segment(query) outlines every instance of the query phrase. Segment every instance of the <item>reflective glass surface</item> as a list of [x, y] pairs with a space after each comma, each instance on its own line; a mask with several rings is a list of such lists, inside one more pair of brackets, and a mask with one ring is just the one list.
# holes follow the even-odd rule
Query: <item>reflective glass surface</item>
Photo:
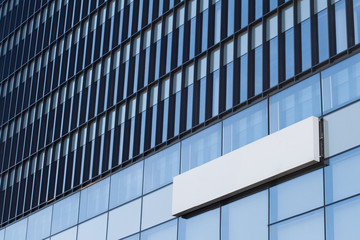
[[177, 220], [173, 220], [173, 221], [168, 222], [160, 225], [156, 227], [150, 229], [141, 233], [141, 239], [144, 240], [177, 240]]
[[172, 205], [172, 185], [171, 185], [151, 193], [143, 197], [142, 210], [142, 219], [141, 226], [142, 230], [143, 230], [173, 218], [171, 213]]
[[109, 190], [110, 182], [110, 178], [107, 178], [81, 191], [80, 200], [80, 207], [79, 220], [82, 221], [88, 219], [108, 210]]
[[266, 100], [265, 100], [250, 107], [227, 119], [223, 123], [223, 144], [224, 154], [228, 153], [232, 151], [267, 135], [268, 133], [268, 104]]
[[77, 238], [77, 227], [72, 227], [74, 228], [69, 229], [58, 234], [51, 237], [51, 240], [76, 240]]
[[28, 218], [28, 224], [27, 239], [32, 240], [42, 239], [47, 237], [50, 236], [50, 231], [52, 215], [52, 210], [53, 212], [52, 206], [49, 207], [44, 209], [32, 215]]
[[251, 239], [267, 239], [268, 233], [268, 191], [262, 191], [229, 204], [222, 207], [221, 210], [221, 239], [224, 240]]
[[197, 240], [201, 239], [212, 240], [219, 240], [220, 230], [220, 209], [215, 209], [199, 215], [188, 219], [180, 218], [179, 227], [178, 240]]
[[340, 155], [330, 159], [330, 165], [325, 168], [325, 197], [326, 203], [331, 203], [345, 198], [356, 194], [360, 193], [360, 187], [356, 182], [360, 181], [360, 175], [358, 174], [360, 170], [360, 149], [358, 148]]
[[77, 193], [56, 203], [53, 208], [52, 225], [51, 230], [52, 234], [54, 234], [74, 225], [76, 225], [78, 221], [79, 201], [80, 197], [80, 193]]
[[345, 104], [355, 100], [360, 97], [360, 54], [358, 54], [325, 70], [321, 73], [322, 83], [323, 109], [324, 113], [337, 108]]
[[121, 206], [109, 212], [108, 235], [108, 240], [115, 240], [123, 238], [135, 233], [139, 231], [140, 229], [141, 204], [141, 198]]
[[77, 240], [106, 240], [107, 221], [108, 215], [107, 213], [104, 214], [99, 216], [81, 224], [78, 227], [78, 235]]
[[143, 161], [140, 162], [125, 169], [111, 176], [110, 200], [110, 208], [116, 207], [141, 195], [142, 194], [143, 174]]
[[320, 240], [324, 240], [324, 213], [323, 209], [321, 209], [301, 216], [290, 219], [286, 221], [275, 224], [270, 227], [270, 240], [300, 240], [307, 239]]
[[221, 133], [222, 123], [213, 126], [187, 139], [182, 142], [181, 155], [181, 168], [182, 172], [184, 172], [198, 166], [203, 164], [220, 156], [221, 156]]
[[283, 219], [314, 209], [323, 205], [323, 173], [322, 169], [315, 171], [286, 182], [271, 188], [270, 189], [270, 222], [276, 222]]
[[271, 97], [270, 98], [270, 132], [272, 133], [304, 119], [311, 116], [321, 116], [321, 106], [320, 83], [319, 74], [314, 76], [299, 83]]

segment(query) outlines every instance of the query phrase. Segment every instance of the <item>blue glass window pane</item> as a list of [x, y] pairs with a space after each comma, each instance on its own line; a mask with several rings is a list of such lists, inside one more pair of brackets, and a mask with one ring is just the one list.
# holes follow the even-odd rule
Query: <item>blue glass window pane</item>
[[240, 102], [243, 102], [247, 100], [248, 92], [248, 56], [247, 54], [242, 56], [241, 55], [240, 62]]
[[204, 122], [205, 118], [205, 114], [206, 98], [206, 77], [200, 80], [200, 96], [199, 113], [199, 123], [200, 123]]
[[223, 206], [221, 210], [221, 239], [224, 240], [252, 239], [267, 239], [268, 233], [268, 191], [264, 191], [239, 200], [230, 204]]
[[323, 173], [322, 169], [320, 169], [279, 185], [275, 186], [270, 189], [270, 222], [276, 222], [289, 217], [314, 209], [323, 205]]
[[278, 0], [269, 0], [269, 9], [270, 11], [274, 10], [277, 6], [277, 4]]
[[297, 122], [307, 118], [311, 116], [321, 116], [321, 105], [320, 86], [320, 82], [319, 75], [315, 75], [306, 80], [287, 89], [271, 97], [270, 98], [270, 132], [272, 133], [284, 128]]
[[264, 0], [255, 0], [255, 19], [256, 19], [260, 18], [263, 14], [263, 3], [262, 1]]
[[123, 170], [111, 176], [110, 200], [110, 208], [112, 208], [131, 200], [141, 195], [142, 194], [143, 172], [143, 161], [142, 161]]
[[360, 2], [359, 0], [355, 0], [353, 1], [353, 5], [354, 13], [353, 11], [354, 19], [354, 26], [355, 44], [356, 44], [360, 43]]
[[164, 143], [167, 139], [168, 120], [169, 111], [168, 113], [169, 105], [169, 98], [168, 98], [164, 100], [164, 104], [163, 121], [163, 127], [162, 140]]
[[234, 33], [234, 29], [235, 7], [235, 0], [228, 0], [228, 21], [227, 30], [228, 36], [232, 35]]
[[267, 100], [265, 100], [240, 112], [237, 114], [223, 121], [223, 126], [224, 130], [223, 143], [224, 154], [228, 153], [247, 144], [252, 142], [265, 136], [268, 134], [268, 106]]
[[195, 44], [196, 40], [195, 42], [196, 32], [196, 17], [195, 17], [191, 19], [191, 23], [190, 28], [191, 28], [190, 35], [190, 40], [189, 55], [189, 59], [190, 59], [194, 58], [195, 52]]
[[302, 71], [304, 71], [310, 68], [311, 66], [311, 30], [310, 19], [307, 19], [301, 23], [301, 42], [302, 62]]
[[107, 213], [104, 214], [99, 216], [83, 223], [78, 226], [78, 240], [106, 240], [107, 225], [107, 221], [108, 215]]
[[141, 210], [141, 199], [138, 199], [123, 205], [109, 212], [108, 223], [107, 240], [117, 240], [131, 235], [135, 233], [139, 232], [140, 228]]
[[187, 117], [186, 128], [187, 130], [191, 128], [192, 127], [192, 123], [193, 103], [193, 96], [194, 86], [193, 84], [188, 87], [187, 105]]
[[321, 76], [322, 78], [322, 85], [323, 107], [324, 113], [337, 108], [343, 105], [353, 101], [360, 97], [360, 53], [322, 72]]
[[218, 70], [213, 73], [213, 94], [212, 101], [213, 99], [212, 108], [212, 115], [213, 117], [217, 115], [218, 115], [219, 111], [219, 94], [220, 88], [219, 86], [220, 82], [219, 73], [220, 75], [220, 70]]
[[248, 24], [248, 1], [250, 0], [241, 0], [241, 28], [243, 28], [247, 26]]
[[25, 240], [26, 238], [26, 234], [28, 219], [26, 218], [13, 224], [7, 227], [5, 231], [5, 240]]
[[80, 213], [79, 218], [80, 222], [88, 219], [108, 210], [109, 191], [110, 179], [111, 178], [107, 178], [81, 191], [80, 200]]
[[202, 52], [206, 50], [207, 49], [208, 41], [208, 12], [210, 11], [206, 10], [203, 13], [202, 31], [202, 36], [201, 34], [202, 38]]
[[302, 240], [306, 239], [319, 240], [324, 240], [324, 211], [325, 210], [322, 209], [294, 218], [288, 220], [271, 226], [270, 229], [270, 240]]
[[142, 208], [142, 214], [141, 229], [143, 230], [159, 224], [163, 222], [167, 221], [173, 218], [171, 213], [172, 205], [172, 185], [170, 185], [149, 194], [143, 197]]
[[263, 89], [263, 50], [262, 46], [255, 48], [255, 93], [253, 94], [257, 95], [261, 93], [262, 93]]
[[174, 126], [174, 136], [177, 136], [179, 134], [180, 126], [180, 113], [181, 97], [181, 93], [180, 91], [176, 93], [175, 102], [175, 109]]
[[330, 159], [330, 165], [325, 168], [325, 194], [326, 203], [331, 203], [345, 198], [356, 194], [360, 193], [360, 184], [353, 184], [360, 181], [360, 149], [358, 148], [349, 152], [342, 154]]
[[123, 240], [139, 240], [140, 239], [140, 235], [139, 234], [135, 234], [135, 235], [122, 239]]
[[144, 240], [177, 240], [177, 220], [173, 220], [173, 221], [168, 222], [154, 228], [148, 230], [141, 233], [141, 239]]
[[178, 53], [177, 62], [177, 66], [180, 66], [182, 64], [183, 60], [183, 48], [184, 32], [184, 25], [181, 25], [178, 29], [179, 33], [178, 38]]
[[270, 67], [270, 77], [269, 75], [270, 81], [270, 87], [274, 87], [274, 86], [278, 85], [278, 39], [277, 37], [270, 40], [270, 57], [269, 61]]
[[226, 66], [226, 110], [232, 108], [233, 104], [233, 61]]
[[[77, 238], [77, 226], [76, 226], [72, 228], [62, 232], [58, 234], [51, 237], [51, 240], [76, 240]], [[50, 238], [46, 239], [49, 240], [50, 240]]]
[[201, 165], [209, 161], [221, 156], [221, 131], [222, 125], [219, 123], [187, 139], [182, 142], [181, 151], [181, 166], [182, 172], [184, 172]]
[[329, 37], [328, 30], [328, 17], [327, 10], [322, 10], [318, 15], [318, 34], [319, 58], [319, 62], [322, 62], [328, 59], [329, 57], [329, 40], [328, 35]]
[[145, 165], [144, 176], [144, 194], [154, 190], [172, 182], [173, 177], [179, 174], [180, 158], [180, 144], [177, 144], [160, 152], [146, 159], [144, 165]]
[[214, 35], [214, 44], [218, 43], [220, 41], [221, 21], [221, 1], [218, 1], [215, 6], [215, 18]]
[[171, 54], [172, 50], [171, 52], [172, 46], [172, 33], [169, 33], [168, 37], [167, 35], [167, 50], [166, 54], [167, 52], [166, 59], [166, 73], [170, 72], [171, 66]]
[[180, 218], [179, 229], [179, 240], [198, 240], [202, 239], [211, 240], [219, 240], [220, 230], [220, 212], [218, 208], [213, 210], [209, 211], [197, 216], [188, 219]]
[[285, 65], [286, 69], [285, 70], [285, 74], [286, 80], [294, 76], [294, 28], [292, 28], [285, 32]]
[[50, 232], [52, 215], [52, 206], [45, 208], [34, 214], [29, 217], [28, 222], [27, 240], [36, 240], [45, 238], [49, 236], [50, 236]]
[[77, 224], [78, 220], [79, 202], [80, 197], [80, 193], [78, 193], [66, 198], [55, 204], [54, 203], [53, 212], [52, 225], [51, 229], [52, 235]]
[[335, 17], [336, 37], [336, 49], [337, 53], [339, 53], [347, 49], [347, 33], [345, 25], [346, 26], [347, 26], [346, 19], [346, 9], [345, 0], [342, 0], [335, 4]]
[[356, 236], [360, 236], [360, 228], [358, 227], [360, 224], [360, 198], [356, 197], [330, 206], [326, 208], [326, 226], [327, 240], [348, 239], [352, 239]]

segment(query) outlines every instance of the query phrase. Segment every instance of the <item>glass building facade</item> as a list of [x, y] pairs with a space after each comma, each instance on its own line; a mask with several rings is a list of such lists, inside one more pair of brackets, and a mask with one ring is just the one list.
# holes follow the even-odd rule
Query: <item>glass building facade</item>
[[[308, 239], [321, 240], [354, 239], [360, 235], [360, 190], [358, 186], [360, 166], [360, 0], [49, 0], [0, 0], [0, 240], [115, 240], [119, 239], [130, 240], [206, 240], [260, 239], [269, 240]], [[188, 216], [176, 217], [171, 215], [173, 177], [206, 163], [311, 116], [319, 117], [323, 120], [324, 164], [262, 185]]]

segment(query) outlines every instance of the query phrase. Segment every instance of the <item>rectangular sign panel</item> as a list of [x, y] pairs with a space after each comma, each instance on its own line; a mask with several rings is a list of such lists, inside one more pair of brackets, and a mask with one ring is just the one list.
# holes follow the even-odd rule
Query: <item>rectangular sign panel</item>
[[185, 214], [218, 201], [232, 196], [264, 183], [311, 165], [320, 161], [319, 142], [319, 119], [315, 117], [311, 117], [256, 141], [200, 166], [175, 177], [173, 185], [172, 214], [178, 216]]

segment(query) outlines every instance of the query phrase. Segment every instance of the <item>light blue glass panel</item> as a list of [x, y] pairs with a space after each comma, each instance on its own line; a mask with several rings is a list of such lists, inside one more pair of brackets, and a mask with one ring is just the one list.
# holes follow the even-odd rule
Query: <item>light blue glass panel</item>
[[271, 11], [277, 7], [277, 4], [278, 0], [269, 0], [269, 10]]
[[203, 13], [202, 30], [202, 36], [201, 34], [202, 39], [201, 46], [202, 52], [206, 50], [207, 49], [208, 41], [208, 18], [209, 10], [205, 10]]
[[108, 240], [117, 240], [131, 235], [138, 232], [140, 229], [141, 205], [141, 198], [131, 202], [117, 208], [109, 212], [108, 227], [108, 237], [107, 235]]
[[106, 240], [107, 219], [108, 215], [107, 213], [104, 214], [99, 216], [81, 224], [78, 227], [78, 236], [77, 240]]
[[322, 83], [323, 109], [324, 113], [337, 108], [348, 103], [360, 98], [360, 54], [358, 54], [326, 70], [321, 73]]
[[180, 143], [177, 144], [166, 149], [146, 159], [144, 165], [145, 168], [144, 173], [144, 194], [159, 188], [167, 184], [172, 182], [174, 176], [179, 175], [180, 157]]
[[270, 229], [270, 240], [306, 240], [304, 239], [311, 240], [324, 240], [324, 211], [325, 210], [322, 209], [294, 218], [288, 220], [271, 226]]
[[7, 227], [5, 231], [5, 240], [24, 240], [26, 239], [26, 235], [27, 225], [28, 219], [26, 218]]
[[191, 19], [190, 30], [190, 40], [189, 55], [189, 59], [190, 59], [194, 58], [195, 52], [195, 44], [196, 40], [195, 42], [196, 32], [196, 17]]
[[270, 87], [274, 87], [274, 86], [278, 85], [279, 81], [278, 72], [279, 63], [278, 56], [278, 37], [276, 37], [270, 40], [270, 58], [269, 62], [270, 66], [270, 77], [269, 75], [270, 81]]
[[167, 35], [167, 43], [166, 60], [166, 73], [170, 72], [171, 66], [171, 58], [172, 50], [171, 52], [172, 46], [172, 33], [169, 33], [168, 37]]
[[36, 240], [45, 238], [49, 236], [50, 236], [50, 231], [52, 215], [52, 206], [43, 209], [36, 213], [32, 215], [28, 218], [28, 223], [27, 240]]
[[223, 206], [221, 212], [221, 239], [224, 240], [253, 239], [259, 239], [266, 240], [268, 237], [268, 191], [266, 190], [252, 195], [227, 205]]
[[241, 0], [241, 15], [240, 13], [241, 19], [241, 28], [243, 28], [247, 26], [248, 24], [248, 16], [249, 8], [248, 10], [249, 5], [248, 1], [250, 0]]
[[151, 227], [166, 221], [172, 219], [173, 217], [171, 213], [172, 205], [172, 184], [149, 194], [143, 197], [142, 217], [141, 228], [143, 230]]
[[178, 239], [181, 240], [219, 240], [220, 230], [220, 212], [218, 208], [213, 210], [209, 211], [197, 216], [188, 219], [180, 218], [179, 227], [179, 235]]
[[346, 17], [346, 4], [345, 0], [341, 0], [335, 4], [335, 18], [336, 38], [336, 49], [337, 53], [339, 53], [347, 49], [347, 31], [345, 26], [347, 26]]
[[291, 28], [285, 32], [285, 74], [286, 80], [294, 76], [294, 33], [294, 28]]
[[268, 105], [267, 100], [265, 100], [244, 110], [229, 118], [223, 121], [223, 127], [224, 134], [223, 139], [223, 144], [224, 154], [228, 153], [247, 144], [265, 136], [268, 134]]
[[218, 1], [215, 5], [215, 18], [214, 35], [214, 44], [218, 43], [220, 41], [221, 27], [221, 1]]
[[218, 70], [213, 73], [213, 92], [212, 101], [213, 99], [212, 106], [212, 117], [217, 116], [219, 112], [219, 102], [220, 86], [220, 70]]
[[201, 165], [209, 161], [221, 156], [221, 129], [222, 125], [220, 123], [202, 131], [187, 139], [182, 142], [181, 157], [181, 161], [182, 165], [181, 166], [182, 172], [184, 172]]
[[255, 49], [255, 87], [254, 85], [255, 90], [254, 94], [257, 95], [263, 92], [263, 50], [262, 46], [260, 46]]
[[328, 59], [329, 57], [329, 43], [328, 24], [328, 14], [327, 10], [324, 10], [319, 13], [318, 14], [318, 44], [319, 50], [318, 48], [319, 54], [319, 62], [322, 62]]
[[240, 101], [241, 103], [247, 100], [248, 94], [248, 55], [246, 54], [242, 56], [241, 55], [240, 62]]
[[297, 122], [307, 118], [311, 116], [321, 116], [321, 107], [320, 84], [319, 74], [306, 79], [302, 82], [295, 85], [271, 97], [270, 98], [270, 132], [273, 133]]
[[1, 229], [3, 230], [0, 230], [0, 240], [4, 240], [5, 238], [5, 229]]
[[72, 226], [77, 224], [78, 220], [79, 209], [79, 205], [80, 193], [77, 193], [60, 201], [55, 204], [54, 203], [53, 212], [52, 225], [51, 230], [52, 234], [58, 233], [59, 232]]
[[177, 66], [180, 66], [182, 64], [183, 60], [183, 47], [184, 43], [183, 45], [184, 37], [184, 25], [180, 26], [178, 31], [179, 31], [178, 38], [178, 53], [177, 62]]
[[142, 194], [143, 174], [143, 161], [140, 162], [125, 169], [116, 174], [111, 177], [110, 200], [110, 208], [118, 206], [135, 198], [140, 196]]
[[302, 71], [304, 71], [310, 68], [312, 63], [311, 52], [311, 30], [310, 19], [307, 19], [301, 23], [301, 42], [302, 62]]
[[107, 178], [81, 191], [80, 202], [80, 213], [79, 218], [80, 222], [88, 219], [108, 210], [109, 191], [110, 179], [111, 178]]
[[314, 209], [323, 205], [323, 171], [324, 170], [320, 169], [279, 185], [275, 186], [270, 189], [270, 222], [276, 222], [289, 217]]
[[173, 220], [173, 221], [168, 222], [154, 228], [148, 230], [141, 233], [141, 239], [144, 240], [177, 240], [177, 220]]
[[263, 0], [255, 0], [255, 19], [256, 19], [260, 18], [263, 14]]
[[192, 127], [193, 115], [193, 100], [194, 88], [194, 84], [193, 84], [188, 87], [187, 105], [187, 112], [186, 129], [188, 130]]
[[227, 19], [228, 17], [227, 30], [227, 35], [229, 36], [233, 34], [234, 32], [234, 28], [235, 10], [235, 0], [228, 0], [228, 13]]
[[205, 121], [205, 115], [206, 97], [206, 77], [205, 77], [200, 80], [200, 95], [199, 112], [199, 123], [201, 123]]
[[233, 104], [233, 81], [234, 83], [233, 76], [233, 65], [234, 67], [233, 61], [226, 66], [226, 110], [232, 108]]
[[353, 5], [354, 13], [353, 11], [354, 19], [354, 26], [355, 44], [356, 44], [360, 43], [360, 2], [359, 0], [355, 0], [353, 1]]
[[355, 183], [360, 182], [360, 148], [358, 148], [353, 150], [337, 156], [331, 159], [330, 160], [330, 165], [325, 168], [325, 194], [326, 204], [331, 203], [353, 195], [360, 193], [360, 185]]
[[140, 238], [140, 234], [135, 234], [135, 235], [125, 238], [122, 239], [124, 240], [139, 240]]
[[333, 240], [352, 239], [356, 236], [360, 236], [360, 228], [358, 227], [360, 224], [360, 197], [355, 197], [357, 198], [352, 198], [348, 200], [337, 203], [326, 208], [326, 232], [327, 240]]
[[76, 240], [77, 234], [77, 227], [72, 227], [74, 228], [69, 229], [58, 234], [51, 237], [51, 240]]

